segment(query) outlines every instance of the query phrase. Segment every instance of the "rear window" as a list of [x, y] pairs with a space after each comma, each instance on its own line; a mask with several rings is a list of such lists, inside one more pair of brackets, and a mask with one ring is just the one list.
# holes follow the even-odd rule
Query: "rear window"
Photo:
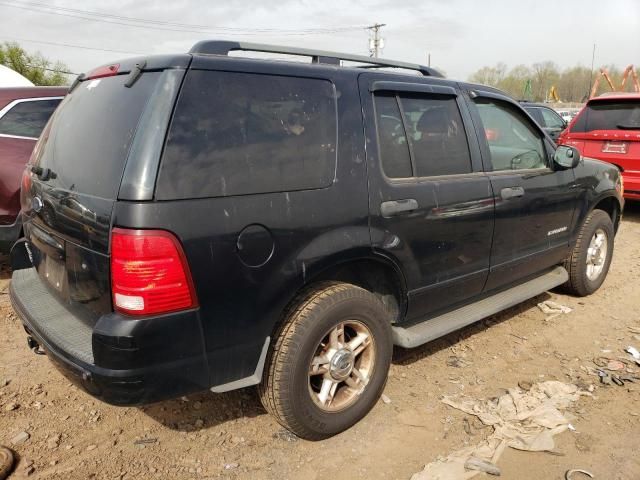
[[43, 100], [24, 100], [14, 105], [0, 120], [0, 135], [7, 135], [31, 138], [38, 138], [51, 115], [62, 99], [45, 99]]
[[578, 118], [572, 127], [571, 132], [578, 133], [599, 130], [618, 130], [623, 129], [636, 130], [640, 130], [640, 100], [631, 100], [625, 101], [619, 100], [603, 101], [599, 100], [588, 104]]
[[128, 152], [141, 115], [162, 72], [145, 72], [131, 88], [124, 87], [128, 74], [81, 82], [63, 101], [43, 135], [35, 154], [34, 163], [52, 170], [57, 177], [48, 181], [49, 185], [66, 190], [75, 191], [105, 198], [116, 198]]
[[330, 185], [335, 175], [337, 127], [335, 93], [333, 84], [326, 80], [268, 75], [194, 70], [187, 74], [171, 125], [163, 158], [157, 188], [157, 199], [199, 198], [322, 188]]

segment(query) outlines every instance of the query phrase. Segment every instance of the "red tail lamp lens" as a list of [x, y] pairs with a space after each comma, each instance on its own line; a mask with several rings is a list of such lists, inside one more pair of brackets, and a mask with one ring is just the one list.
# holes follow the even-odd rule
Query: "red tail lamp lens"
[[146, 315], [172, 312], [197, 307], [197, 301], [189, 267], [183, 250], [177, 238], [169, 232], [158, 230], [134, 230], [113, 228], [111, 240], [111, 276], [113, 303], [116, 310], [129, 315]]

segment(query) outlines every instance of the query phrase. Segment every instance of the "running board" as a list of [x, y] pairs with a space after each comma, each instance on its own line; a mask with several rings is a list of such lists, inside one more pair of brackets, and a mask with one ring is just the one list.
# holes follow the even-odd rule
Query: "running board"
[[562, 267], [558, 266], [543, 275], [524, 283], [455, 310], [427, 320], [408, 328], [393, 327], [393, 341], [395, 345], [407, 348], [413, 348], [436, 339], [461, 328], [520, 303], [568, 281], [568, 272]]

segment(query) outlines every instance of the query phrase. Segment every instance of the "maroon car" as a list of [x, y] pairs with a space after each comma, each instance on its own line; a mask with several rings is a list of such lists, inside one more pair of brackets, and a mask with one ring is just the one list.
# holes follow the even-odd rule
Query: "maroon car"
[[22, 87], [20, 88], [0, 88], [0, 252], [6, 252], [18, 237], [21, 229], [21, 223], [19, 218], [20, 202], [19, 197], [20, 183], [25, 164], [28, 162], [36, 141], [52, 113], [67, 92], [67, 87]]

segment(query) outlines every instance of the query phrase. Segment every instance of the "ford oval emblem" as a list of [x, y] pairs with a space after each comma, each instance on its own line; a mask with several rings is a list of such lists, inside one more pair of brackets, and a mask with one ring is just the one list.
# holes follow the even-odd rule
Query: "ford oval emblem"
[[31, 206], [33, 211], [38, 212], [43, 208], [43, 203], [40, 197], [36, 196], [32, 198], [31, 202]]

